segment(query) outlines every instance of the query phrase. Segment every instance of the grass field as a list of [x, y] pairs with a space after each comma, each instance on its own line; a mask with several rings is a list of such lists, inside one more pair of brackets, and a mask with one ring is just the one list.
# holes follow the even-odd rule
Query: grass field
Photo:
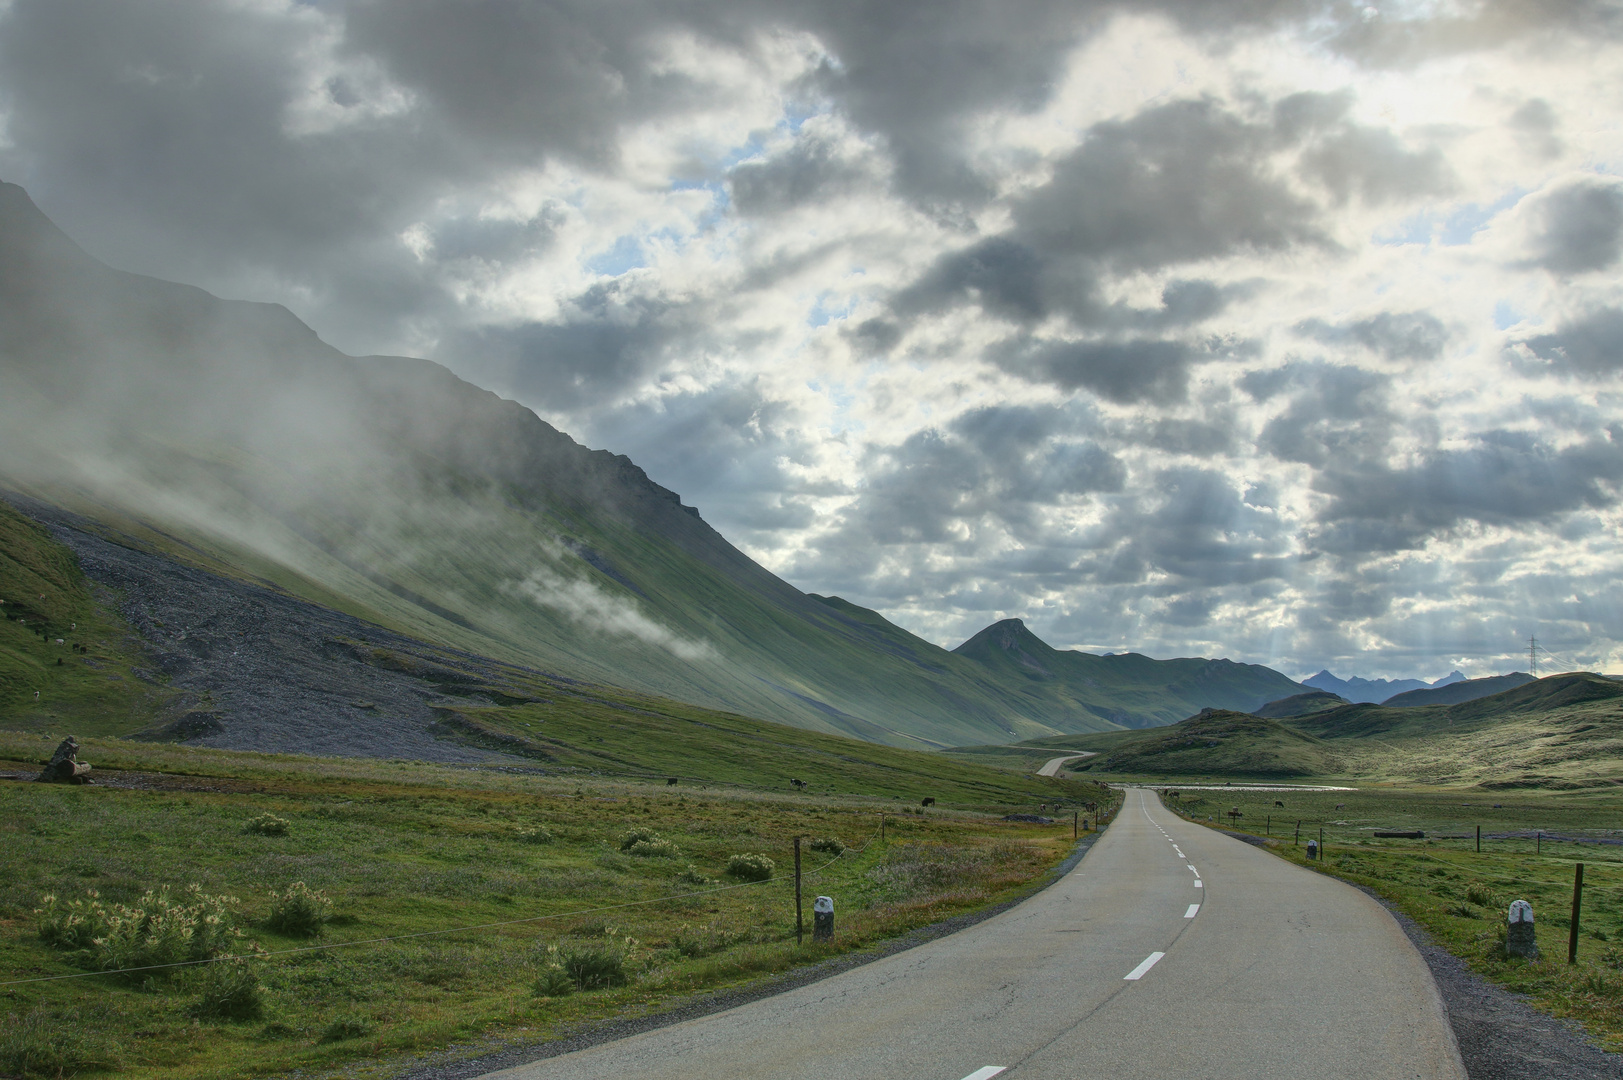
[[[1273, 839], [1269, 849], [1292, 861], [1368, 887], [1394, 903], [1482, 976], [1531, 997], [1541, 1009], [1580, 1021], [1610, 1051], [1623, 1051], [1623, 844], [1623, 794], [1607, 791], [1486, 793], [1469, 789], [1369, 788], [1339, 792], [1204, 790], [1182, 787], [1165, 803], [1200, 821]], [[1533, 904], [1542, 961], [1506, 959], [1502, 950], [1508, 904], [1522, 898]], [[1575, 863], [1586, 864], [1577, 964], [1566, 963]], [[1323, 828], [1326, 859], [1312, 864], [1306, 858], [1306, 841], [1318, 839]], [[1424, 831], [1424, 839], [1377, 839], [1375, 831]], [[1482, 831], [1482, 851], [1477, 853], [1476, 828]]]
[[[102, 785], [82, 788], [0, 781], [0, 983], [0, 1073], [40, 1076], [114, 1070], [134, 1078], [305, 1075], [385, 1075], [406, 1056], [452, 1045], [545, 1037], [593, 1020], [659, 1009], [694, 993], [734, 985], [885, 938], [1020, 893], [1071, 849], [1071, 827], [1007, 823], [944, 798], [928, 810], [854, 795], [782, 793], [365, 760], [300, 759], [87, 739], [81, 757], [96, 764]], [[146, 892], [167, 888], [176, 900], [195, 884], [206, 895], [232, 897], [229, 919], [247, 935], [230, 946], [272, 954], [246, 963], [16, 984], [16, 980], [94, 971], [97, 959], [41, 940], [43, 897], [155, 909]], [[806, 898], [831, 894], [838, 908], [834, 945], [795, 944], [791, 873], [794, 836], [837, 839], [845, 851], [805, 849]], [[37, 736], [0, 733], [0, 771], [29, 772], [52, 745]], [[327, 920], [289, 929], [286, 896], [298, 881], [330, 899]], [[756, 852], [777, 863], [771, 880], [750, 884], [727, 872], [732, 857]], [[268, 836], [251, 828], [277, 818], [286, 833]], [[1112, 797], [1092, 786], [1070, 785], [1076, 796]], [[373, 944], [289, 953], [294, 950], [359, 941]], [[626, 850], [635, 829], [654, 833]]]
[[72, 723], [74, 730], [88, 735], [117, 734], [140, 729], [158, 716], [168, 695], [142, 671], [142, 650], [136, 637], [98, 600], [70, 552], [51, 538], [46, 530], [0, 501], [0, 718], [26, 717], [43, 727]]

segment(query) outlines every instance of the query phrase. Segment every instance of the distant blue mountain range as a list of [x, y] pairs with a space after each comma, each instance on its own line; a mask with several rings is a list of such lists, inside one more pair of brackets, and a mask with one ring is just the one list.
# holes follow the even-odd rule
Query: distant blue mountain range
[[1355, 676], [1344, 680], [1335, 676], [1327, 670], [1322, 670], [1317, 674], [1302, 681], [1302, 685], [1336, 694], [1351, 702], [1365, 702], [1380, 703], [1397, 694], [1415, 690], [1437, 688], [1464, 681], [1466, 677], [1457, 670], [1433, 682], [1412, 679], [1400, 680], [1375, 679], [1371, 680]]

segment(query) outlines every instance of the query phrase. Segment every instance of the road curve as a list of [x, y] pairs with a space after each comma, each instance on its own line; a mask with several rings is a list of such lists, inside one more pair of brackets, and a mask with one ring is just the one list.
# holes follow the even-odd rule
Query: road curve
[[1050, 759], [1037, 770], [1037, 775], [1052, 777], [1057, 776], [1059, 770], [1065, 763], [1076, 760], [1080, 760], [1092, 756], [1096, 756], [1097, 752], [1084, 752], [1076, 754], [1063, 756]]
[[491, 1074], [492, 1080], [700, 1080], [990, 1080], [1065, 1080], [1096, 1075], [1149, 1080], [1302, 1080], [1465, 1080], [1466, 1075], [1430, 973], [1395, 921], [1372, 899], [1332, 878], [1314, 873], [1169, 813], [1151, 791], [1130, 790], [1115, 822], [1070, 875], [1019, 906], [956, 934], [774, 997], [636, 1036]]

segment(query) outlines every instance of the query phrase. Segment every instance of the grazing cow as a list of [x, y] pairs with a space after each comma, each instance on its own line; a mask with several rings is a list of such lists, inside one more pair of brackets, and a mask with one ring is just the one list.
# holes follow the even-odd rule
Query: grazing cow
[[1335, 809], [1339, 811], [1345, 809], [1345, 804], [1336, 804]]
[[921, 806], [926, 807], [933, 806], [936, 801], [934, 797], [926, 797], [921, 801]]
[[803, 790], [808, 786], [806, 782], [797, 778], [791, 778], [790, 784], [798, 790]]
[[669, 777], [667, 780], [667, 786], [676, 786], [678, 783], [678, 777]]
[[1286, 805], [1282, 801], [1276, 800], [1273, 805], [1278, 808], [1282, 808]]

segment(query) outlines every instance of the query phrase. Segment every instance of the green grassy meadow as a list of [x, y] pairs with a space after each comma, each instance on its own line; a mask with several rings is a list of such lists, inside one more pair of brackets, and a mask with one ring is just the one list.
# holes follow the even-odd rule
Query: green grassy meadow
[[[1021, 893], [1071, 850], [1071, 828], [1003, 822], [972, 783], [941, 787], [933, 808], [868, 795], [749, 791], [729, 784], [681, 784], [357, 759], [301, 759], [86, 738], [80, 757], [95, 764], [99, 784], [88, 788], [0, 781], [0, 984], [0, 1074], [47, 1076], [112, 1072], [132, 1077], [387, 1075], [412, 1055], [448, 1047], [543, 1039], [598, 1020], [662, 1009], [691, 995], [755, 980]], [[128, 975], [85, 974], [91, 961], [40, 938], [42, 897], [142, 907], [147, 890], [168, 888], [174, 897], [195, 884], [207, 895], [232, 897], [241, 950], [265, 950], [264, 960]], [[806, 907], [818, 893], [836, 898], [838, 935], [831, 946], [795, 943], [791, 876], [793, 837], [839, 840], [844, 852], [804, 850]], [[297, 882], [330, 897], [330, 917], [313, 938], [275, 929], [276, 897]], [[0, 732], [0, 771], [27, 773], [52, 749], [50, 738]], [[624, 984], [579, 990], [560, 974], [563, 958], [606, 956], [615, 964]], [[235, 1018], [209, 1013], [225, 971], [258, 985]], [[762, 852], [777, 864], [772, 880], [751, 885], [726, 873], [732, 856]], [[623, 851], [627, 836], [639, 828], [664, 841]], [[248, 831], [254, 819], [285, 821], [284, 836]], [[1066, 784], [1072, 799], [1113, 797], [1092, 785]], [[857, 785], [858, 777], [832, 771], [826, 786]], [[55, 975], [84, 975], [71, 980], [15, 982]]]
[[0, 719], [8, 721], [25, 716], [36, 725], [53, 726], [71, 723], [75, 731], [89, 735], [118, 734], [139, 729], [156, 719], [169, 696], [162, 687], [141, 676], [141, 646], [124, 624], [95, 597], [71, 552], [53, 540], [45, 529], [0, 501]]
[[[1597, 842], [1623, 840], [1623, 795], [1614, 788], [1577, 792], [1543, 791], [1484, 792], [1480, 790], [1379, 786], [1350, 791], [1270, 791], [1177, 789], [1181, 797], [1164, 801], [1195, 820], [1269, 839], [1269, 851], [1303, 865], [1366, 886], [1393, 903], [1479, 974], [1511, 990], [1529, 995], [1538, 1008], [1579, 1021], [1608, 1051], [1623, 1051], [1623, 845]], [[1541, 961], [1506, 958], [1502, 950], [1508, 905], [1518, 898], [1533, 904]], [[1577, 963], [1566, 963], [1575, 863], [1586, 864]], [[1306, 841], [1319, 838], [1322, 827], [1326, 848], [1323, 862], [1307, 861]], [[1375, 831], [1424, 831], [1425, 839], [1377, 839]], [[1476, 828], [1482, 829], [1482, 852], [1476, 852]]]

